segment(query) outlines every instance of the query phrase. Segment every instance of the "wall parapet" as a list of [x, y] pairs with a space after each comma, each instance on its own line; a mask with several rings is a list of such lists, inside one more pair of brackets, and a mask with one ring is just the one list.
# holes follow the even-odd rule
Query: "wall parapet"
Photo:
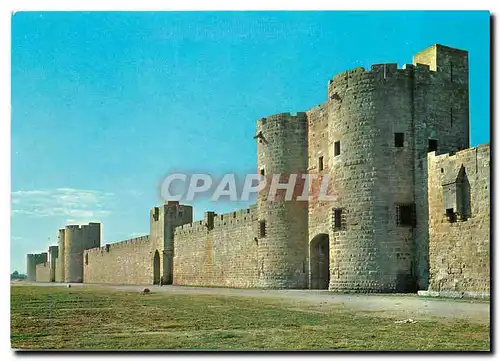
[[450, 161], [454, 161], [458, 158], [460, 158], [468, 154], [477, 152], [480, 153], [486, 152], [490, 152], [490, 141], [476, 146], [461, 150], [451, 153], [437, 154], [436, 151], [429, 152], [427, 157], [436, 159], [438, 161], [444, 161], [448, 160]]
[[105, 244], [104, 246], [96, 248], [89, 249], [83, 252], [85, 253], [108, 252], [114, 249], [120, 248], [132, 245], [145, 244], [149, 243], [149, 235], [144, 235], [146, 236], [142, 236], [117, 242]]
[[264, 125], [268, 122], [275, 121], [290, 121], [288, 120], [296, 121], [294, 120], [302, 121], [306, 120], [306, 112], [298, 112], [294, 113], [288, 112], [282, 112], [284, 113], [279, 113], [260, 118], [261, 119], [257, 120], [257, 124]]
[[210, 229], [207, 224], [206, 220], [201, 220], [175, 227], [174, 232], [175, 235], [188, 234], [198, 232], [207, 232], [219, 229], [227, 229], [241, 224], [253, 222], [257, 220], [257, 211], [256, 204], [248, 208], [222, 214], [213, 213], [213, 229]]

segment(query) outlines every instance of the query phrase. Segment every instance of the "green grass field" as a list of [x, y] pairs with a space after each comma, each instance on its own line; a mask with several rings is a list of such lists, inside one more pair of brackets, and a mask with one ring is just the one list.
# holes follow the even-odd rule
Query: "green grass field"
[[14, 349], [91, 349], [114, 350], [119, 349], [142, 350], [179, 349], [232, 350], [490, 350], [489, 325], [418, 320], [418, 323], [395, 324], [396, 319], [377, 317], [373, 314], [348, 312], [341, 305], [325, 308], [314, 305], [267, 298], [251, 298], [205, 295], [175, 295], [167, 293], [153, 293], [145, 295], [94, 287], [79, 288], [13, 286], [11, 290], [11, 344]]

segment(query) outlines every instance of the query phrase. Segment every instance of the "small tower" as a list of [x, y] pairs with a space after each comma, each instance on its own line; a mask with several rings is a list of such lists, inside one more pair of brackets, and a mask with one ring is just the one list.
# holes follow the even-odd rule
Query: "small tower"
[[63, 282], [83, 282], [83, 251], [92, 248], [100, 247], [101, 237], [101, 227], [100, 223], [91, 223], [81, 226], [77, 225], [67, 225], [64, 230], [63, 254], [60, 255], [60, 258], [64, 258], [63, 262], [64, 268], [64, 275]]
[[28, 281], [34, 282], [37, 281], [36, 276], [36, 266], [39, 264], [46, 263], [47, 261], [47, 253], [45, 252], [46, 253], [34, 254], [28, 254], [27, 257], [27, 277]]
[[[284, 199], [284, 192], [279, 191], [278, 196], [273, 201], [269, 200], [267, 191], [261, 191], [258, 196], [258, 212], [259, 218], [258, 233], [258, 251], [259, 287], [266, 288], [307, 288], [307, 257], [308, 210], [306, 201], [288, 200]], [[270, 182], [273, 176], [280, 174], [280, 183], [286, 183], [291, 175], [296, 174], [298, 184], [307, 169], [307, 120], [305, 112], [294, 115], [283, 113], [260, 119], [257, 123], [257, 135], [258, 164], [259, 172]]]
[[150, 210], [150, 239], [152, 247], [151, 255], [152, 275], [152, 284], [159, 284], [163, 279], [163, 284], [173, 284], [173, 264], [174, 246], [173, 231], [174, 227], [182, 225], [187, 223], [191, 223], [193, 219], [193, 213], [192, 206], [186, 205], [182, 205], [177, 201], [169, 201], [161, 206], [155, 207]]
[[65, 251], [64, 247], [65, 237], [65, 229], [63, 228], [64, 229], [59, 229], [58, 234], [58, 255], [56, 269], [56, 277], [55, 275], [56, 282], [65, 282], [65, 262], [64, 264], [65, 256]]
[[34, 282], [36, 279], [36, 262], [35, 255], [33, 254], [27, 254], [27, 280], [31, 282]]
[[428, 191], [428, 176], [427, 153], [435, 151], [437, 155], [469, 148], [469, 88], [468, 51], [452, 48], [438, 44], [434, 44], [414, 55], [413, 60], [415, 66], [413, 92], [414, 140], [414, 186], [417, 222], [414, 232], [415, 257], [414, 262], [416, 266], [415, 272], [418, 280], [418, 289], [427, 290], [429, 277], [429, 266]]
[[56, 265], [58, 261], [58, 246], [51, 246], [50, 245], [48, 254], [49, 256], [50, 272], [49, 281], [51, 282], [55, 282], [56, 276]]

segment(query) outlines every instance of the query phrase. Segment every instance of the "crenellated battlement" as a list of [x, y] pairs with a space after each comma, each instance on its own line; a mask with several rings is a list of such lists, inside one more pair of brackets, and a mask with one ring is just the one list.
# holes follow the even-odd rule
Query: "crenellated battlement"
[[100, 223], [90, 222], [89, 224], [85, 225], [67, 225], [65, 226], [65, 230], [76, 231], [82, 231], [87, 229], [91, 229], [95, 228], [100, 227]]
[[284, 113], [280, 113], [261, 118], [261, 119], [257, 120], [258, 127], [260, 125], [264, 125], [271, 122], [290, 121], [302, 121], [306, 119], [306, 112], [301, 112], [293, 113], [288, 112]]
[[428, 157], [433, 158], [439, 161], [445, 161], [447, 160], [454, 161], [459, 158], [467, 157], [469, 155], [479, 153], [490, 153], [490, 142], [484, 143], [474, 147], [472, 147], [454, 152], [442, 154], [438, 154], [434, 151], [428, 153]]
[[347, 70], [336, 74], [333, 78], [329, 80], [329, 85], [333, 83], [340, 82], [350, 79], [356, 80], [356, 78], [361, 79], [361, 78], [370, 74], [384, 74], [388, 76], [396, 74], [404, 74], [413, 70], [418, 69], [422, 71], [431, 71], [429, 65], [417, 63], [418, 64], [404, 64], [400, 68], [397, 63], [381, 63], [379, 64], [372, 64], [369, 71], [363, 67], [359, 67]]
[[47, 262], [48, 258], [48, 254], [47, 252], [43, 252], [41, 253], [33, 253], [27, 254], [28, 259], [36, 265], [37, 264], [39, 264]]
[[85, 251], [86, 253], [107, 252], [108, 252], [114, 249], [125, 247], [129, 246], [133, 244], [145, 244], [149, 243], [150, 239], [149, 240], [149, 235], [144, 235], [146, 236], [142, 236], [134, 238], [116, 242], [107, 244], [101, 247], [96, 248], [92, 248]]
[[397, 63], [383, 63], [381, 64], [375, 64], [371, 65], [370, 70], [360, 67], [352, 69], [336, 74], [333, 78], [329, 80], [328, 87], [328, 99], [341, 100], [338, 94], [348, 90], [357, 89], [367, 91], [380, 87], [381, 88], [391, 84], [393, 81], [408, 80], [414, 78], [421, 82], [429, 82], [438, 77], [440, 81], [444, 78], [448, 78], [448, 74], [444, 74], [431, 70], [429, 65], [420, 63], [412, 64], [405, 64], [400, 68]]
[[218, 229], [225, 228], [230, 228], [245, 223], [257, 221], [257, 210], [256, 205], [251, 206], [251, 207], [223, 214], [217, 214], [213, 212], [206, 212], [205, 218], [207, 218], [207, 213], [213, 218], [213, 228], [211, 228], [208, 219], [201, 220], [179, 226], [175, 228], [175, 235], [188, 234], [198, 232], [207, 232]]

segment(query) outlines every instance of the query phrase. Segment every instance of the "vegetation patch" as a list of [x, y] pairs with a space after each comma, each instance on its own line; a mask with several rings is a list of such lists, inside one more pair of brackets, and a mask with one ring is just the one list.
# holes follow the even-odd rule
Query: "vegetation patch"
[[142, 295], [138, 292], [125, 292], [96, 287], [81, 287], [69, 288], [55, 287], [11, 286], [11, 344], [14, 349], [57, 349], [140, 350], [189, 349], [206, 350], [490, 350], [490, 331], [488, 325], [469, 323], [462, 321], [444, 323], [437, 320], [420, 320], [416, 318], [414, 323], [396, 323], [397, 319], [350, 311], [340, 307], [325, 307], [311, 311], [306, 304], [297, 302], [292, 309], [290, 304], [282, 300], [270, 298], [206, 295], [181, 295], [164, 292]]

